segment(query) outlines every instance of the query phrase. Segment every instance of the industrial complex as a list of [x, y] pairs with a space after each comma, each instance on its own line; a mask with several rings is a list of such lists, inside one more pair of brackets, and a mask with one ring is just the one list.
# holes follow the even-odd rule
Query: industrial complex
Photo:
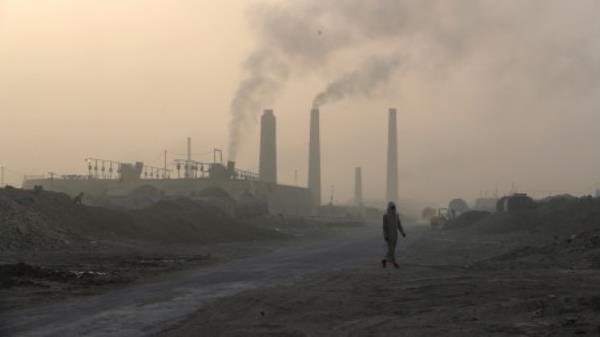
[[[312, 108], [310, 115], [308, 172], [308, 187], [302, 187], [279, 184], [277, 178], [277, 151], [276, 118], [274, 111], [270, 109], [264, 110], [261, 119], [259, 162], [259, 173], [239, 169], [233, 161], [223, 162], [222, 150], [214, 149], [212, 162], [199, 162], [192, 159], [192, 149], [191, 138], [187, 140], [187, 158], [175, 160], [172, 164], [173, 170], [169, 169], [165, 153], [165, 162], [163, 168], [147, 166], [142, 162], [126, 163], [87, 157], [88, 175], [52, 175], [48, 177], [26, 177], [23, 184], [25, 189], [42, 188], [47, 190], [65, 193], [73, 197], [81, 196], [87, 204], [126, 207], [143, 207], [160, 200], [184, 197], [211, 200], [217, 196], [226, 207], [249, 205], [275, 214], [306, 215], [316, 214], [322, 204], [321, 191], [321, 166], [319, 108]], [[390, 108], [389, 115], [387, 166], [387, 181], [386, 200], [391, 201], [398, 201], [396, 109]], [[356, 206], [362, 207], [362, 169], [357, 167], [355, 173], [355, 193], [354, 202]]]

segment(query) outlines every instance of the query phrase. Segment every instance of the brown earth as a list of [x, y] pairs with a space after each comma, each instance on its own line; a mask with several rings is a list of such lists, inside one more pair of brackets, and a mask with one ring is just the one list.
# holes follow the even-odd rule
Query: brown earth
[[[460, 218], [446, 231], [428, 231], [399, 254], [400, 270], [382, 269], [378, 261], [350, 270], [304, 276], [293, 283], [247, 291], [203, 304], [182, 323], [164, 327], [161, 336], [570, 336], [600, 336], [600, 298], [598, 294], [600, 275], [600, 200], [583, 198], [545, 203], [532, 210]], [[313, 220], [271, 217], [245, 222], [217, 213], [189, 200], [155, 205], [150, 209], [134, 211], [112, 210], [75, 205], [63, 195], [44, 192], [38, 194], [18, 190], [0, 191], [0, 272], [2, 304], [9, 310], [74, 295], [84, 295], [110, 289], [124, 283], [159, 277], [177, 277], [165, 273], [252, 254], [270, 248], [264, 243], [296, 237], [310, 237], [346, 230], [344, 226], [324, 226]], [[423, 231], [409, 228], [409, 236]]]
[[283, 239], [285, 235], [274, 230], [256, 227], [242, 222], [218, 208], [195, 201], [184, 199], [160, 202], [145, 209], [137, 210], [113, 209], [76, 205], [66, 194], [43, 191], [36, 192], [17, 189], [0, 189], [0, 252], [90, 248], [102, 243], [128, 243], [137, 242], [167, 245], [191, 243], [195, 244], [276, 239]]
[[142, 282], [185, 269], [211, 265], [264, 252], [292, 239], [313, 238], [344, 229], [344, 224], [337, 226], [307, 219], [270, 216], [240, 219], [209, 205], [187, 199], [160, 202], [145, 209], [127, 210], [77, 205], [66, 194], [43, 191], [30, 191], [8, 188], [0, 190], [0, 299], [0, 312], [44, 304], [74, 296], [91, 295], [100, 293], [135, 282]]
[[201, 308], [181, 324], [164, 328], [160, 336], [470, 336], [600, 336], [600, 222], [595, 222], [600, 209], [598, 201], [583, 200], [517, 213], [498, 214], [451, 231], [430, 231], [399, 254], [400, 270], [383, 269], [377, 263], [350, 271], [313, 275], [293, 284], [250, 291], [218, 300]]

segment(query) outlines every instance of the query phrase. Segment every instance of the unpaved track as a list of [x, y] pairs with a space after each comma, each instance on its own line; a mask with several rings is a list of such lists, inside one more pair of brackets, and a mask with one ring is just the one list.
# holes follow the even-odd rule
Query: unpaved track
[[[0, 316], [0, 336], [145, 336], [156, 332], [185, 318], [209, 300], [237, 293], [245, 290], [296, 281], [308, 274], [341, 270], [371, 264], [379, 264], [384, 249], [379, 226], [357, 230], [335, 237], [309, 243], [296, 243], [266, 254], [238, 260], [211, 267], [202, 267], [166, 277], [160, 280], [119, 289], [97, 296], [76, 298], [38, 307], [7, 313]], [[407, 240], [400, 240], [399, 251], [411, 244], [421, 233], [412, 231]]]

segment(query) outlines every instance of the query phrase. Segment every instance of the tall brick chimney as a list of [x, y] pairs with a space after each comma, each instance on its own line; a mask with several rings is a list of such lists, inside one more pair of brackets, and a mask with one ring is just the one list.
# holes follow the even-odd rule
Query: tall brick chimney
[[321, 172], [320, 149], [320, 137], [319, 108], [314, 108], [311, 110], [310, 125], [309, 154], [308, 181], [308, 185], [311, 195], [313, 206], [317, 207], [321, 205]]
[[388, 142], [387, 165], [386, 197], [387, 201], [392, 201], [397, 203], [398, 199], [398, 169], [397, 146], [397, 129], [396, 108], [389, 108], [388, 133]]
[[261, 119], [261, 133], [260, 142], [259, 165], [259, 177], [261, 181], [276, 184], [277, 182], [277, 162], [276, 139], [276, 119], [273, 110], [268, 109], [263, 112]]

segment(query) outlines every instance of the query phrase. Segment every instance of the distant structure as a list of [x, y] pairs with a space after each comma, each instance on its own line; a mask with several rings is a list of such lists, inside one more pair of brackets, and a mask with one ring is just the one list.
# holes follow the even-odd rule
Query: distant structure
[[45, 190], [66, 193], [73, 198], [83, 192], [91, 204], [121, 208], [140, 208], [147, 207], [162, 200], [175, 200], [181, 198], [197, 200], [220, 209], [231, 214], [242, 214], [246, 216], [254, 214], [262, 214], [266, 211], [272, 214], [309, 215], [313, 214], [313, 209], [310, 191], [302, 187], [268, 183], [260, 180], [259, 174], [237, 168], [234, 160], [223, 163], [222, 150], [213, 149], [213, 157], [211, 162], [200, 162], [193, 160], [188, 160], [189, 156], [179, 159], [175, 159], [173, 163], [177, 171], [176, 177], [172, 178], [169, 170], [146, 165], [142, 162], [128, 163], [96, 158], [86, 158], [89, 174], [85, 175], [61, 175], [51, 174], [49, 178], [43, 177], [25, 177], [22, 188], [33, 189], [40, 185]]
[[187, 139], [187, 150], [186, 159], [187, 161], [184, 167], [184, 176], [187, 180], [188, 179], [193, 177], [193, 167], [191, 164], [192, 159], [191, 144], [191, 139], [189, 136]]
[[467, 211], [468, 211], [469, 207], [467, 203], [464, 199], [458, 198], [454, 198], [456, 199], [452, 199], [449, 203], [448, 208], [452, 213], [453, 215], [457, 216]]
[[309, 154], [308, 181], [308, 188], [310, 192], [313, 206], [317, 207], [321, 205], [321, 175], [320, 152], [320, 138], [319, 111], [318, 107], [311, 110], [310, 125]]
[[363, 206], [362, 185], [362, 171], [361, 167], [356, 167], [355, 170], [355, 181], [354, 198], [354, 202], [355, 206], [359, 207], [359, 208]]
[[277, 164], [276, 141], [276, 119], [273, 110], [267, 108], [263, 113], [261, 120], [260, 152], [259, 155], [259, 179], [264, 182], [275, 184], [277, 183]]
[[398, 171], [397, 148], [397, 129], [396, 108], [389, 108], [388, 135], [388, 142], [387, 165], [386, 197], [386, 201], [398, 202]]
[[515, 193], [508, 196], [501, 197], [503, 198], [498, 199], [496, 209], [497, 212], [503, 212], [517, 210], [530, 209], [535, 207], [535, 203], [532, 198], [525, 193]]
[[130, 182], [133, 181], [140, 181], [144, 167], [143, 162], [136, 162], [135, 164], [123, 163], [119, 165], [120, 181]]
[[496, 211], [496, 207], [498, 200], [498, 198], [492, 197], [480, 197], [482, 198], [477, 198], [474, 203], [473, 209], [475, 210], [482, 211], [494, 212]]
[[[65, 193], [74, 197], [84, 192], [86, 198], [99, 205], [106, 205], [137, 208], [146, 207], [161, 200], [170, 200], [183, 197], [206, 202], [213, 202], [215, 197], [223, 198], [224, 203], [217, 202], [228, 212], [233, 212], [230, 207], [238, 207], [243, 214], [252, 214], [253, 210], [262, 212], [266, 209], [273, 214], [320, 215], [323, 208], [321, 170], [320, 131], [320, 111], [315, 105], [310, 112], [309, 136], [308, 187], [298, 187], [297, 170], [294, 171], [294, 186], [278, 184], [276, 118], [273, 109], [266, 109], [262, 112], [258, 173], [239, 169], [234, 161], [223, 162], [223, 151], [213, 147], [212, 160], [197, 161], [193, 158], [191, 138], [187, 138], [186, 151], [180, 158], [172, 158], [170, 166], [167, 158], [168, 152], [164, 151], [164, 162], [158, 167], [146, 165], [142, 162], [127, 163], [114, 160], [89, 157], [85, 159], [88, 175], [70, 174], [62, 175], [50, 174], [50, 177], [25, 177], [23, 187], [28, 190], [41, 185], [45, 190]], [[395, 110], [390, 110], [390, 131], [388, 159], [388, 190], [389, 200], [397, 200], [397, 172]], [[363, 206], [362, 177], [361, 167], [357, 167], [355, 173], [355, 202], [357, 206]], [[331, 202], [333, 206], [333, 187], [332, 186]]]

